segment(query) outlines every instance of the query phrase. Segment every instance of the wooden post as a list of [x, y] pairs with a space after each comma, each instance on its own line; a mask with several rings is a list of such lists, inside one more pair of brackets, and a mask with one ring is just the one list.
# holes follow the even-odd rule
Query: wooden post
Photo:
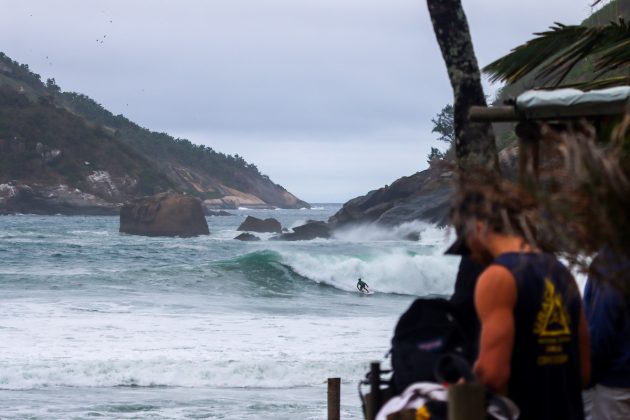
[[380, 374], [380, 362], [371, 362], [370, 385], [370, 389], [371, 411], [369, 420], [374, 420], [381, 406]]
[[340, 420], [340, 378], [328, 378], [328, 420]]
[[449, 386], [448, 391], [448, 420], [485, 420], [486, 416], [485, 403], [485, 393], [484, 389], [481, 385], [472, 383], [466, 383], [462, 384], [454, 384]]

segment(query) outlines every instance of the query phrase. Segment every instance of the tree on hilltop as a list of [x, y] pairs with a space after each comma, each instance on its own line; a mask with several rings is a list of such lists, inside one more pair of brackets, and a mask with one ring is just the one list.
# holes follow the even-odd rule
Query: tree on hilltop
[[437, 140], [449, 144], [445, 152], [436, 147], [431, 147], [431, 151], [427, 157], [427, 162], [431, 164], [436, 161], [445, 159], [452, 148], [455, 142], [454, 113], [452, 104], [446, 104], [436, 116], [436, 118], [432, 118], [431, 121], [433, 125], [432, 133], [440, 134]]
[[454, 143], [455, 139], [454, 118], [454, 113], [452, 104], [448, 104], [442, 108], [442, 109], [437, 115], [436, 117], [431, 120], [434, 125], [432, 132], [440, 135], [437, 140], [445, 142], [450, 146]]
[[50, 91], [55, 93], [59, 93], [61, 92], [61, 88], [57, 85], [56, 80], [53, 78], [48, 78], [46, 81], [46, 88]]

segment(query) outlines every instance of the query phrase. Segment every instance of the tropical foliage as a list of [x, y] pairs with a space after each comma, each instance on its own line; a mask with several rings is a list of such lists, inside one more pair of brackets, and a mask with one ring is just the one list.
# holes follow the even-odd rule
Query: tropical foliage
[[454, 109], [451, 104], [447, 104], [431, 121], [433, 124], [432, 133], [440, 134], [437, 140], [447, 143], [448, 147], [446, 151], [443, 151], [436, 147], [431, 147], [431, 150], [427, 157], [427, 162], [431, 164], [437, 161], [446, 159], [452, 150], [455, 140], [454, 117]]
[[438, 140], [445, 142], [450, 146], [454, 143], [455, 139], [454, 120], [454, 112], [452, 104], [448, 104], [442, 108], [435, 118], [431, 120], [434, 125], [432, 132], [439, 134]]
[[[535, 80], [539, 86], [572, 86], [585, 89], [630, 84], [630, 26], [623, 18], [601, 26], [590, 27], [579, 25], [565, 25], [557, 23], [547, 31], [535, 34], [537, 37], [517, 47], [510, 53], [485, 67], [484, 71], [490, 75], [490, 80], [494, 82], [499, 81], [513, 83], [530, 74], [535, 74]], [[592, 66], [591, 77], [587, 80], [573, 82], [567, 79], [572, 70], [585, 62]]]

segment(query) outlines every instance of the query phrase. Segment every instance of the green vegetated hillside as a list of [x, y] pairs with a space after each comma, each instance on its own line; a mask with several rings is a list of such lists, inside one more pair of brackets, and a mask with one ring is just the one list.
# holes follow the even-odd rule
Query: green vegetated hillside
[[125, 194], [150, 194], [174, 186], [171, 182], [138, 153], [119, 139], [112, 137], [100, 126], [87, 124], [83, 118], [55, 106], [44, 97], [34, 102], [8, 86], [0, 86], [0, 181], [4, 183], [15, 180], [31, 183], [50, 182], [70, 185], [82, 189], [89, 189], [89, 176], [96, 171], [108, 171], [111, 177], [128, 177], [134, 180], [133, 187], [113, 198], [124, 198]]
[[19, 212], [113, 213], [126, 200], [163, 191], [172, 190], [196, 196], [212, 207], [234, 207], [238, 206], [296, 208], [309, 206], [262, 174], [255, 165], [247, 162], [242, 157], [223, 154], [205, 146], [194, 144], [187, 140], [174, 138], [165, 133], [157, 133], [139, 126], [121, 115], [114, 115], [86, 95], [62, 91], [52, 78], [44, 82], [24, 64], [19, 64], [0, 52], [0, 213]]
[[604, 25], [611, 21], [619, 19], [620, 17], [627, 20], [630, 16], [630, 0], [615, 0], [607, 3], [599, 10], [583, 21], [582, 24], [588, 26], [593, 26]]

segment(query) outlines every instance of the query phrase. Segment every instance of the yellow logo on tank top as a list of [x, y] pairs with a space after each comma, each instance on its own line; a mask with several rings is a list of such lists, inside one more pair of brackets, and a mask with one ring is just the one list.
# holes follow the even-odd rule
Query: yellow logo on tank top
[[556, 292], [554, 284], [547, 278], [545, 278], [544, 292], [541, 306], [535, 321], [533, 331], [538, 337], [538, 342], [541, 347], [537, 361], [539, 365], [554, 365], [566, 363], [568, 356], [563, 346], [571, 340], [570, 317], [563, 302], [562, 295]]

